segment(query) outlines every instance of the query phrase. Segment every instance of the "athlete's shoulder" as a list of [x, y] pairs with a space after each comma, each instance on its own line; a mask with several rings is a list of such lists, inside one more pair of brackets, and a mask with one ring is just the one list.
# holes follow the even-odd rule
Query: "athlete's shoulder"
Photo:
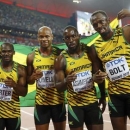
[[57, 47], [53, 46], [52, 47], [52, 53], [57, 56], [65, 49], [61, 49]]

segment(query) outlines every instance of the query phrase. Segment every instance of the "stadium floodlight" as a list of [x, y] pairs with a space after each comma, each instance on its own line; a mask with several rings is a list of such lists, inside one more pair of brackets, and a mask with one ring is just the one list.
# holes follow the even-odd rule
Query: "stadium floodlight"
[[73, 0], [73, 2], [77, 3], [81, 3], [81, 0]]

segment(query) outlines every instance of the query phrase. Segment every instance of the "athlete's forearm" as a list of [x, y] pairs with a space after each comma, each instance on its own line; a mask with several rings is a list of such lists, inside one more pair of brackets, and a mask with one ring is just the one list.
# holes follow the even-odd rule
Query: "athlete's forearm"
[[62, 92], [66, 90], [67, 90], [67, 83], [65, 79], [63, 82], [57, 82], [56, 81], [55, 86], [58, 91], [58, 92]]
[[29, 77], [28, 77], [27, 81], [29, 85], [33, 85], [35, 83], [35, 79], [31, 78], [33, 77], [31, 76]]
[[21, 86], [18, 84], [17, 84], [13, 87], [14, 91], [18, 94], [16, 95], [22, 96], [26, 96], [27, 92], [28, 92], [27, 85], [27, 83], [25, 86]]
[[102, 83], [98, 84], [101, 94], [101, 98], [104, 99], [105, 99], [106, 95], [105, 90], [105, 79]]

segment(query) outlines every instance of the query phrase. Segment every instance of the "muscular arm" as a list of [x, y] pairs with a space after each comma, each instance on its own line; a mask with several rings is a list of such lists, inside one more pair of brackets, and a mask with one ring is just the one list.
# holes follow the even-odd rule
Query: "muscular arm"
[[62, 55], [58, 56], [55, 60], [54, 64], [55, 76], [55, 85], [58, 91], [61, 92], [65, 91], [67, 88], [67, 84], [65, 78], [66, 78], [65, 75], [65, 66], [66, 66], [64, 57]]
[[27, 80], [28, 84], [34, 84], [35, 82], [35, 80], [32, 76], [34, 70], [33, 63], [34, 56], [34, 52], [30, 54], [27, 56], [27, 62], [26, 60], [27, 64]]
[[[127, 25], [126, 24], [123, 28], [123, 31], [125, 38], [128, 43], [130, 43], [130, 24]], [[130, 17], [130, 10], [126, 9], [122, 9], [118, 14], [118, 16], [117, 14], [118, 19], [122, 19], [126, 17]]]
[[18, 80], [15, 86], [13, 87], [16, 93], [20, 96], [26, 96], [28, 90], [27, 83], [27, 75], [25, 66], [19, 65], [18, 68]]
[[[94, 74], [99, 70], [104, 71], [102, 63], [100, 59], [98, 58], [94, 45], [92, 45], [92, 46], [88, 48], [88, 56], [92, 62], [92, 73]], [[104, 98], [105, 98], [105, 79], [102, 83], [98, 84], [101, 94], [101, 97]]]

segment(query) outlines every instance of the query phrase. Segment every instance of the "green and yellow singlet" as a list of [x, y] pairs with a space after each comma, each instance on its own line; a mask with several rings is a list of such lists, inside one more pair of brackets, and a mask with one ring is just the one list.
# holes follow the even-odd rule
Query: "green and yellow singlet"
[[108, 90], [110, 95], [111, 94], [125, 94], [130, 93], [130, 70], [129, 72], [130, 64], [130, 43], [126, 42], [123, 35], [123, 30], [120, 28], [118, 28], [114, 30], [114, 34], [112, 38], [111, 39], [107, 41], [103, 41], [101, 37], [95, 42], [95, 46], [99, 57], [103, 63], [105, 69], [108, 75], [109, 85]]
[[3, 70], [0, 64], [0, 118], [13, 118], [20, 117], [20, 107], [19, 96], [14, 92], [16, 91], [12, 90], [14, 89], [7, 86], [5, 86], [4, 81], [7, 78], [5, 77], [9, 77], [12, 78], [16, 83], [18, 79], [17, 70], [18, 64], [14, 62], [14, 67], [8, 72]]
[[55, 47], [54, 49], [53, 47], [52, 54], [48, 56], [41, 56], [40, 52], [39, 54], [39, 49], [35, 49], [35, 55], [33, 63], [34, 68], [38, 68], [39, 69], [43, 72], [43, 76], [38, 80], [37, 79], [36, 86], [36, 95], [35, 99], [36, 99], [35, 101], [37, 105], [55, 105], [60, 104], [64, 102], [64, 93], [59, 93], [55, 87], [54, 86], [54, 60], [57, 54]]
[[70, 73], [73, 70], [76, 74], [77, 76], [76, 80], [69, 84], [68, 85], [67, 96], [68, 104], [72, 106], [81, 106], [88, 105], [97, 101], [95, 90], [93, 85], [92, 76], [92, 72], [91, 74], [92, 68], [92, 64], [90, 60], [88, 58], [87, 54], [83, 52], [82, 56], [79, 58], [74, 58], [68, 55], [69, 54], [65, 51], [61, 52], [66, 60], [66, 75]]

